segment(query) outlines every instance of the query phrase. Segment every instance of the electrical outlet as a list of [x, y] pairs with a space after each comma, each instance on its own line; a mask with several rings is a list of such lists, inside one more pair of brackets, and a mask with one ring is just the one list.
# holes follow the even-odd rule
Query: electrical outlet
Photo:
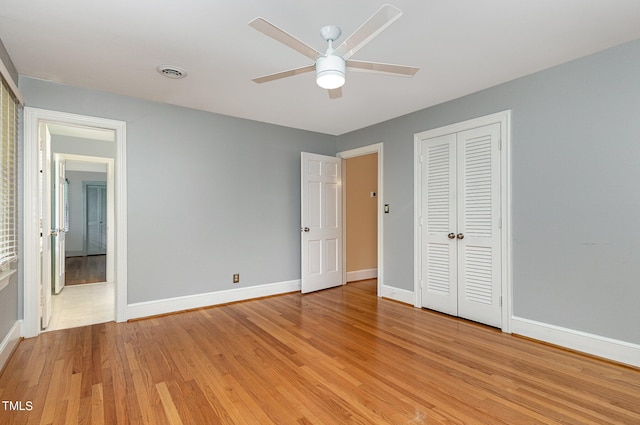
[[233, 274], [233, 281], [234, 285], [235, 283], [239, 283], [240, 279], [239, 274]]

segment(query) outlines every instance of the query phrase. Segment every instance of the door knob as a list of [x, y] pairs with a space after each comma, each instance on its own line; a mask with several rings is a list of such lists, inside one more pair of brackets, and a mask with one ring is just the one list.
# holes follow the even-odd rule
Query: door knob
[[309, 232], [310, 230], [310, 228], [308, 227], [303, 227], [305, 228], [301, 228], [301, 231], [305, 232]]
[[455, 239], [456, 236], [455, 233], [450, 233], [447, 235], [449, 239]]
[[459, 233], [455, 236], [459, 239], [463, 239], [464, 238], [464, 234], [463, 233]]

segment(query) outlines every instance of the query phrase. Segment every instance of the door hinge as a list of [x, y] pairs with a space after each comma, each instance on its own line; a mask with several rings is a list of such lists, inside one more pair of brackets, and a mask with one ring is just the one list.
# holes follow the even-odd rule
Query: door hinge
[[499, 299], [499, 305], [501, 308], [503, 303], [502, 300], [502, 296], [500, 296]]
[[502, 218], [501, 216], [498, 220], [498, 225], [499, 229], [502, 229]]
[[502, 139], [498, 139], [498, 150], [501, 150], [502, 148]]

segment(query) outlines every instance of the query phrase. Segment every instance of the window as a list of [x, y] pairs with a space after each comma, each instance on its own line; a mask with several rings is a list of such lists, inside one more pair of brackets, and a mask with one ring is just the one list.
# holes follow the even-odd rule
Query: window
[[15, 98], [2, 77], [0, 95], [0, 272], [8, 270], [11, 262], [17, 258], [17, 204], [16, 147], [18, 107]]

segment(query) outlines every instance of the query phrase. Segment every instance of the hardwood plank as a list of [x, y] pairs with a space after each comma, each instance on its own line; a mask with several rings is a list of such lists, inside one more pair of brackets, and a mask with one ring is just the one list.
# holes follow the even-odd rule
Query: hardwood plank
[[390, 424], [413, 423], [448, 424], [640, 424], [640, 370], [501, 333], [495, 329], [376, 297], [376, 281], [365, 281], [311, 294], [291, 294], [209, 308], [128, 323], [110, 323], [45, 333], [36, 338], [21, 341], [0, 378], [1, 399], [33, 403], [33, 411], [0, 411], [0, 425], [11, 424], [242, 424]]
[[70, 425], [77, 425], [80, 412], [80, 397], [81, 387], [82, 373], [77, 373], [72, 375], [70, 379], [71, 383], [69, 392], [68, 397], [68, 403], [66, 413], [65, 424]]
[[161, 382], [155, 385], [158, 392], [166, 415], [169, 421], [170, 425], [183, 425], [183, 423], [172, 399], [171, 395], [165, 382]]
[[92, 399], [91, 420], [91, 424], [101, 425], [105, 423], [104, 420], [104, 414], [103, 391], [102, 384], [95, 384], [92, 388]]

